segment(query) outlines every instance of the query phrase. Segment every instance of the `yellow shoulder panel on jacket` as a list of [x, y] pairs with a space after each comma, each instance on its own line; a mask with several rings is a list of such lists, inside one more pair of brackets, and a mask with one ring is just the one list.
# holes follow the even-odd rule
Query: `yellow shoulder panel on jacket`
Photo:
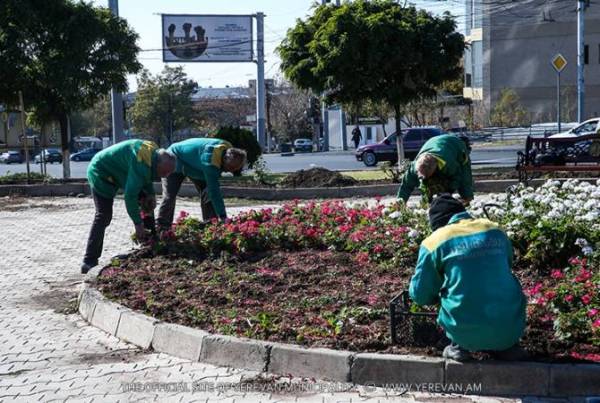
[[224, 142], [214, 147], [213, 150], [211, 160], [211, 165], [221, 168], [222, 166], [222, 159], [224, 151], [232, 147], [230, 143], [224, 141]]
[[152, 167], [152, 154], [158, 147], [154, 142], [148, 141], [144, 141], [141, 145], [137, 153], [137, 162], [144, 162], [147, 166]]
[[429, 251], [433, 251], [443, 243], [453, 238], [471, 235], [499, 228], [498, 224], [495, 223], [486, 219], [467, 219], [459, 221], [458, 223], [448, 225], [439, 229], [436, 231], [423, 241], [422, 245]]

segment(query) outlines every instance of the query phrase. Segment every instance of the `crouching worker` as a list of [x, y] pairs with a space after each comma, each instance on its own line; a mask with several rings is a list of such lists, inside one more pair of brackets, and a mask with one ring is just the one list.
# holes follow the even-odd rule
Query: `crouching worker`
[[466, 212], [461, 202], [448, 195], [443, 195], [434, 199], [429, 210], [429, 219], [433, 232], [421, 245], [416, 269], [409, 287], [410, 298], [416, 303], [423, 306], [440, 303], [438, 322], [452, 343], [443, 351], [443, 357], [461, 361], [471, 359], [470, 352], [479, 351], [490, 352], [496, 359], [513, 360], [523, 359], [526, 353], [517, 345], [524, 331], [526, 319], [526, 300], [519, 282], [512, 272], [512, 245], [505, 233], [494, 223], [485, 219], [474, 219]]
[[243, 168], [246, 162], [246, 151], [234, 148], [227, 141], [211, 138], [195, 138], [172, 144], [168, 150], [177, 156], [177, 166], [175, 172], [162, 181], [163, 191], [163, 198], [160, 206], [157, 220], [160, 230], [169, 229], [173, 221], [177, 195], [183, 182], [186, 177], [192, 181], [200, 195], [202, 215], [205, 221], [215, 218], [226, 219], [226, 211], [220, 187], [219, 180], [222, 172], [238, 172]]
[[473, 185], [470, 156], [470, 147], [467, 140], [451, 135], [439, 135], [430, 139], [424, 144], [416, 157], [404, 175], [397, 197], [406, 202], [415, 188], [419, 185], [430, 203], [435, 194], [459, 192], [463, 204], [467, 205], [473, 198]]
[[176, 166], [176, 159], [173, 154], [160, 148], [153, 142], [140, 140], [129, 140], [121, 142], [103, 150], [94, 156], [87, 170], [87, 175], [91, 190], [96, 212], [89, 236], [81, 271], [84, 274], [97, 265], [102, 252], [105, 231], [112, 219], [113, 203], [118, 190], [123, 190], [125, 203], [127, 212], [134, 224], [136, 236], [139, 240], [143, 240], [147, 235], [146, 230], [153, 230], [144, 226], [141, 214], [141, 209], [148, 215], [152, 215], [156, 204], [153, 185], [153, 180], [171, 175]]

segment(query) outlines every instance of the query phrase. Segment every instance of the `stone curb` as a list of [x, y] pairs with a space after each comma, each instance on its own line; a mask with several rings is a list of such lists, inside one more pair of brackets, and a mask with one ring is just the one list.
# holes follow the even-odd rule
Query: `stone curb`
[[193, 361], [270, 373], [352, 383], [359, 385], [378, 386], [403, 385], [414, 388], [424, 388], [430, 384], [428, 391], [443, 393], [449, 392], [482, 395], [555, 397], [600, 396], [600, 364], [550, 364], [531, 362], [481, 362], [463, 363], [432, 357], [369, 353], [356, 353], [319, 348], [309, 349], [295, 346], [213, 334], [179, 325], [163, 323], [109, 301], [88, 283], [84, 283], [78, 302], [80, 315], [92, 325], [142, 348], [164, 353]]
[[[370, 185], [346, 187], [320, 188], [292, 188], [288, 189], [278, 188], [262, 188], [221, 186], [221, 189], [224, 197], [253, 199], [258, 200], [272, 201], [302, 199], [315, 199], [390, 196], [397, 194], [399, 184], [381, 184], [379, 185]], [[77, 195], [90, 195], [90, 189], [88, 183], [65, 183], [61, 184], [4, 185], [0, 185], [0, 197], [18, 195], [28, 197], [59, 197]], [[518, 184], [517, 180], [487, 180], [475, 182], [475, 188], [478, 193], [494, 193], [503, 192], [510, 186]], [[193, 184], [186, 183], [180, 188], [179, 197], [197, 197], [198, 193]], [[528, 182], [532, 186], [540, 186], [545, 180], [535, 179]], [[157, 196], [163, 192], [160, 183], [155, 183], [154, 186]], [[591, 181], [595, 182], [597, 178], [591, 179], [578, 179], [584, 181]]]

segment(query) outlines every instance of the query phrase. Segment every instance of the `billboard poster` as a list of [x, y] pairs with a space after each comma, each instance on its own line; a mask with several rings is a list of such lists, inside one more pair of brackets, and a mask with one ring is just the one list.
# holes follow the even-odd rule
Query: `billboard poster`
[[180, 15], [164, 14], [162, 18], [162, 49], [164, 62], [251, 62], [253, 58], [253, 21], [251, 15]]

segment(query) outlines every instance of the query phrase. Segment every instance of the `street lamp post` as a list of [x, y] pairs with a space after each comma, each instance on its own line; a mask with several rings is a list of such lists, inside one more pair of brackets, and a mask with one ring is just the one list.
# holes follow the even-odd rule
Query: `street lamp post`
[[[113, 145], [123, 140], [124, 129], [123, 118], [123, 105], [122, 94], [114, 88], [111, 91], [112, 124]], [[119, 16], [118, 5], [118, 0], [108, 0], [109, 7], [112, 12], [115, 16]]]

